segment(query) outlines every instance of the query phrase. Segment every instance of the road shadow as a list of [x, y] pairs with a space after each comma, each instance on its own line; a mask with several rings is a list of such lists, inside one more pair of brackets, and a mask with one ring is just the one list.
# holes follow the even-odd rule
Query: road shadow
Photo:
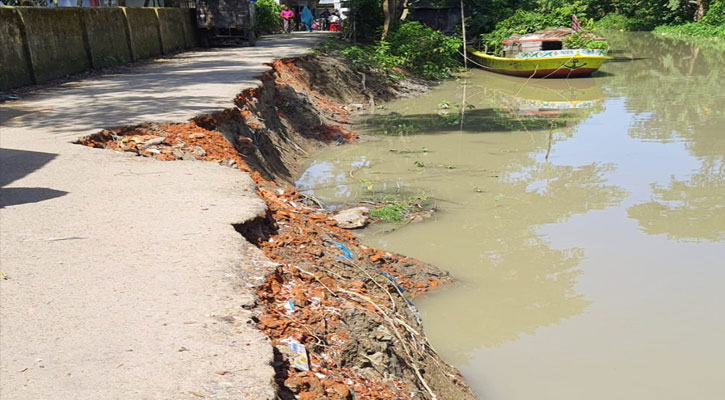
[[68, 192], [53, 189], [33, 187], [34, 188], [0, 188], [0, 209], [8, 206], [32, 203], [35, 203], [66, 195]]
[[68, 192], [48, 188], [30, 187], [22, 187], [6, 188], [5, 186], [39, 169], [57, 157], [58, 154], [0, 148], [0, 209], [6, 206], [38, 202], [62, 196]]

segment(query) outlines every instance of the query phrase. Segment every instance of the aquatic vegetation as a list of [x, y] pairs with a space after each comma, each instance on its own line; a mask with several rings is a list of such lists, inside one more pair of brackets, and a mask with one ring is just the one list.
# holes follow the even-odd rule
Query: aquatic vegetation
[[386, 205], [370, 211], [370, 216], [383, 222], [392, 223], [400, 223], [408, 219], [416, 214], [416, 210], [422, 210], [431, 207], [425, 207], [426, 202], [430, 199], [426, 193], [419, 194], [402, 199], [400, 195], [387, 194], [382, 198], [382, 202]]
[[370, 210], [370, 216], [381, 220], [385, 222], [393, 223], [394, 222], [402, 222], [408, 214], [412, 206], [405, 202], [400, 202], [398, 203], [390, 204], [374, 210]]

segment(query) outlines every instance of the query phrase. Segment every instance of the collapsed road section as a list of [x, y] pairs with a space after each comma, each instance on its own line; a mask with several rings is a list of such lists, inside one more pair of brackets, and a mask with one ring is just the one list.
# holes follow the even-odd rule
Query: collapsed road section
[[421, 320], [410, 298], [452, 280], [448, 274], [427, 263], [363, 246], [350, 232], [341, 228], [315, 201], [288, 187], [298, 172], [301, 158], [322, 145], [354, 141], [357, 135], [345, 128], [358, 104], [386, 100], [421, 91], [421, 85], [405, 81], [392, 83], [382, 75], [354, 70], [342, 60], [334, 57], [307, 56], [302, 58], [278, 60], [262, 78], [262, 86], [244, 91], [235, 100], [236, 107], [178, 124], [148, 124], [106, 130], [79, 140], [82, 145], [128, 152], [161, 160], [200, 160], [217, 163], [249, 172], [256, 184], [258, 194], [268, 205], [267, 215], [234, 227], [267, 258], [270, 273], [254, 287], [258, 296], [254, 310], [259, 329], [270, 337], [275, 347], [275, 367], [278, 396], [283, 399], [341, 399], [364, 398], [389, 399], [466, 399], [474, 397], [457, 370], [442, 361], [426, 340]]

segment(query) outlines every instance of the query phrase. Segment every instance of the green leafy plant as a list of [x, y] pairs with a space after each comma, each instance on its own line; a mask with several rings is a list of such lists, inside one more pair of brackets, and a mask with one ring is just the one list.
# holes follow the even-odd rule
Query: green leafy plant
[[712, 3], [706, 15], [700, 21], [681, 25], [670, 25], [660, 26], [655, 29], [655, 32], [661, 34], [686, 37], [714, 37], [725, 38], [725, 0], [720, 0]]
[[398, 203], [390, 204], [374, 210], [370, 210], [370, 216], [381, 220], [385, 222], [393, 223], [396, 222], [402, 222], [409, 213], [411, 205], [405, 202], [400, 202]]
[[502, 49], [502, 41], [514, 34], [525, 34], [552, 27], [564, 25], [568, 25], [568, 19], [555, 14], [545, 14], [521, 10], [517, 10], [512, 16], [496, 24], [495, 30], [487, 34], [481, 35], [482, 43], [487, 49], [495, 54], [499, 54]]
[[389, 42], [379, 41], [376, 45], [360, 46], [351, 46], [346, 48], [341, 51], [342, 55], [355, 66], [362, 69], [368, 69], [386, 73], [393, 77], [400, 74], [393, 70], [405, 62], [402, 57], [395, 56], [391, 52]]
[[618, 13], [612, 13], [606, 15], [595, 23], [595, 29], [600, 30], [618, 30], [629, 31], [637, 25], [636, 21], [628, 17]]
[[586, 32], [579, 32], [567, 36], [562, 40], [562, 44], [567, 48], [572, 49], [596, 49], [607, 50], [609, 47], [609, 42], [602, 40], [595, 40], [594, 35]]
[[280, 14], [282, 7], [273, 0], [258, 0], [255, 5], [255, 20], [254, 31], [258, 34], [270, 34], [279, 32], [282, 27], [282, 20]]
[[460, 64], [457, 59], [458, 52], [461, 44], [460, 39], [446, 36], [440, 32], [432, 29], [417, 22], [405, 22], [387, 37], [393, 54], [402, 58], [404, 67], [415, 74], [430, 79], [440, 79], [447, 78]]
[[360, 184], [361, 182], [365, 186], [368, 191], [372, 191], [374, 186], [374, 182], [364, 178], [360, 179]]

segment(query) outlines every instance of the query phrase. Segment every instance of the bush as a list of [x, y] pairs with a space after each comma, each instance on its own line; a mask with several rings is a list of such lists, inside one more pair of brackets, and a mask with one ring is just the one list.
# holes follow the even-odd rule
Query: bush
[[613, 13], [607, 15], [595, 23], [595, 28], [605, 30], [611, 29], [612, 30], [623, 30], [627, 31], [634, 30], [633, 27], [636, 26], [636, 22], [630, 18], [618, 13]]
[[453, 37], [449, 37], [418, 22], [408, 22], [403, 24], [395, 31], [388, 36], [392, 52], [396, 56], [402, 58], [404, 67], [416, 75], [431, 79], [441, 79], [450, 76], [451, 72], [460, 65], [456, 58], [461, 44], [460, 39]]
[[[514, 15], [496, 24], [496, 29], [492, 32], [481, 36], [483, 45], [495, 54], [499, 54], [502, 49], [501, 42], [514, 34], [525, 34], [548, 28], [560, 26], [570, 26], [570, 14], [565, 14], [569, 9], [561, 9], [557, 12], [545, 13], [530, 12], [521, 10], [517, 10]], [[582, 18], [580, 21], [584, 24], [589, 23]]]
[[517, 10], [514, 15], [504, 20], [497, 23], [495, 29], [489, 33], [481, 35], [482, 44], [486, 49], [494, 54], [498, 55], [502, 49], [502, 41], [514, 34], [525, 34], [549, 27], [551, 22], [548, 16], [536, 13], [521, 10]]
[[398, 67], [403, 67], [415, 75], [429, 79], [445, 79], [460, 65], [456, 58], [460, 45], [460, 40], [454, 37], [448, 37], [441, 33], [417, 22], [408, 22], [402, 24], [397, 30], [388, 35], [389, 41], [380, 41], [373, 45], [351, 46], [341, 51], [342, 55], [357, 67], [375, 70], [387, 73], [394, 77], [398, 75], [393, 70]]
[[563, 46], [570, 49], [596, 49], [607, 50], [609, 46], [608, 42], [603, 40], [594, 40], [593, 35], [579, 32], [566, 36], [562, 41]]
[[706, 14], [700, 22], [703, 24], [714, 26], [721, 26], [725, 25], [725, 0], [716, 1], [716, 0], [710, 6]]
[[707, 13], [700, 21], [681, 25], [668, 25], [660, 26], [655, 29], [655, 33], [679, 36], [704, 37], [714, 37], [725, 38], [725, 0], [720, 0], [712, 3]]
[[259, 34], [271, 34], [280, 32], [282, 25], [282, 20], [280, 14], [282, 6], [277, 4], [274, 0], [258, 0], [255, 5], [255, 22], [254, 31]]
[[369, 69], [388, 73], [392, 73], [393, 69], [403, 64], [405, 60], [401, 57], [396, 56], [391, 53], [390, 44], [384, 41], [380, 41], [376, 45], [360, 46], [351, 46], [342, 50], [341, 53], [345, 58], [358, 68]]
[[370, 43], [381, 37], [382, 27], [384, 19], [382, 4], [379, 0], [351, 0], [345, 3], [349, 9], [348, 14], [348, 21], [354, 21], [354, 23], [343, 24], [342, 30], [343, 36], [357, 42]]

